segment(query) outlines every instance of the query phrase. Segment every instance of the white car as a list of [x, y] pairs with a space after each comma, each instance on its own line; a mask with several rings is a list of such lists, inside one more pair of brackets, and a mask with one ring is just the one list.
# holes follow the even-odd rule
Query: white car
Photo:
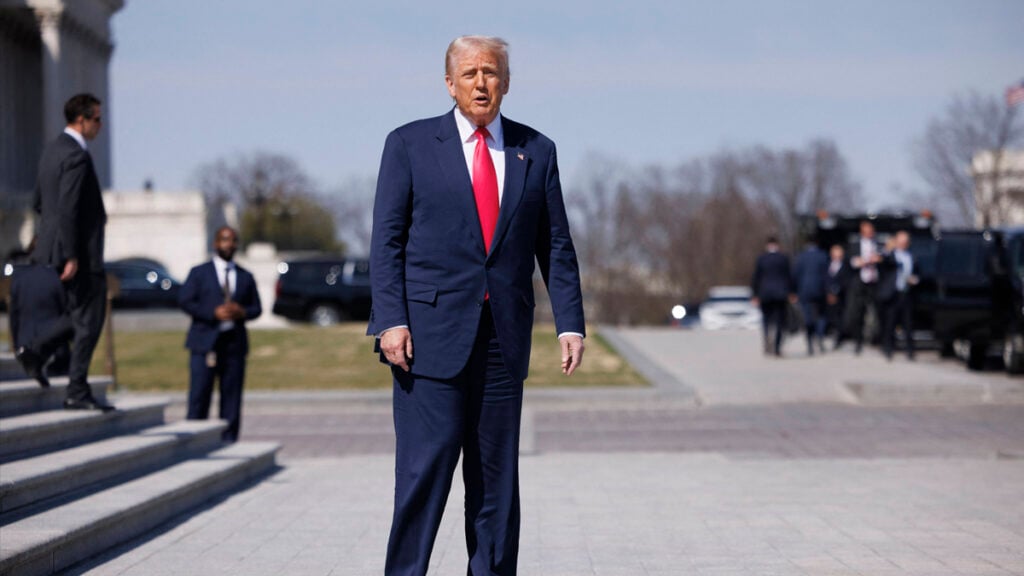
[[705, 329], [716, 330], [732, 328], [751, 329], [757, 329], [761, 327], [762, 315], [759, 309], [751, 303], [752, 293], [749, 287], [741, 286], [720, 286], [709, 289], [708, 297], [700, 306], [699, 314], [701, 327]]

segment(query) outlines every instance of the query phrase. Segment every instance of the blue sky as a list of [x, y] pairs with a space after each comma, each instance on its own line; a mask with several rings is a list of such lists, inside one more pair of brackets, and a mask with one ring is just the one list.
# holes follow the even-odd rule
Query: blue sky
[[510, 41], [512, 83], [502, 113], [543, 131], [558, 143], [564, 187], [580, 177], [589, 151], [620, 158], [632, 164], [673, 163], [726, 148], [762, 144], [773, 147], [798, 147], [815, 137], [834, 138], [873, 205], [887, 204], [895, 183], [908, 190], [922, 186], [912, 167], [911, 144], [957, 92], [968, 90], [1000, 95], [1007, 86], [1024, 78], [1024, 2], [1014, 0], [926, 1], [585, 1], [523, 0], [491, 3], [438, 0], [396, 2], [129, 0], [112, 21], [117, 46], [110, 69], [114, 188], [134, 189], [151, 177], [159, 189], [186, 189], [198, 164], [260, 149], [295, 157], [325, 191], [353, 178], [375, 175], [386, 132], [410, 120], [440, 114], [452, 105], [443, 84], [443, 53], [450, 39], [465, 32], [499, 35]]

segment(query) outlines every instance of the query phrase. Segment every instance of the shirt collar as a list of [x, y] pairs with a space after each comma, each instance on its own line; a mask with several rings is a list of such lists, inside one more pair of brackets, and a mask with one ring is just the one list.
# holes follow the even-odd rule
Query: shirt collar
[[[468, 119], [455, 107], [453, 112], [460, 138], [463, 143], [467, 143], [473, 140], [477, 127]], [[503, 132], [502, 128], [501, 115], [499, 114], [485, 127], [491, 136], [495, 148], [499, 150], [503, 148]]]
[[235, 267], [234, 263], [225, 260], [218, 255], [215, 254], [213, 257], [213, 261], [215, 266], [218, 270], [223, 270]]
[[71, 127], [65, 127], [64, 133], [70, 136], [80, 145], [83, 150], [88, 150], [87, 142], [82, 135]]

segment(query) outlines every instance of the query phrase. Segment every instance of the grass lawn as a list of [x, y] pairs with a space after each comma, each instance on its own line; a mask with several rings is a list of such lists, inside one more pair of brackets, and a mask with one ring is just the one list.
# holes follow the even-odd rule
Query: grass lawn
[[[372, 352], [373, 340], [364, 335], [365, 323], [350, 323], [331, 328], [298, 327], [278, 330], [250, 330], [251, 349], [247, 367], [246, 388], [269, 390], [330, 389], [380, 389], [390, 387], [389, 369], [377, 361], [377, 355]], [[188, 352], [183, 348], [184, 332], [119, 332], [115, 338], [119, 388], [132, 391], [185, 391], [188, 386]], [[594, 331], [588, 338], [583, 366], [570, 379], [560, 373], [560, 350], [551, 325], [535, 329], [530, 376], [527, 382], [528, 387], [582, 386], [647, 386], [646, 381]], [[102, 339], [93, 360], [91, 374], [104, 373], [104, 349]]]

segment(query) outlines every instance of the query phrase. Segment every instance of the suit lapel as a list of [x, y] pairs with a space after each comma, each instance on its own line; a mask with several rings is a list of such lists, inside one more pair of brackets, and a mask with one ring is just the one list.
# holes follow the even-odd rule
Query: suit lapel
[[492, 242], [491, 254], [495, 253], [506, 232], [523, 196], [525, 183], [525, 178], [530, 159], [523, 147], [522, 135], [515, 125], [502, 117], [502, 128], [504, 137], [505, 177], [504, 185], [495, 232]]
[[452, 112], [441, 117], [437, 135], [436, 150], [438, 162], [448, 184], [446, 188], [452, 195], [453, 204], [457, 210], [466, 215], [472, 237], [482, 249], [484, 245], [482, 233], [471, 181], [466, 165], [466, 160]]

